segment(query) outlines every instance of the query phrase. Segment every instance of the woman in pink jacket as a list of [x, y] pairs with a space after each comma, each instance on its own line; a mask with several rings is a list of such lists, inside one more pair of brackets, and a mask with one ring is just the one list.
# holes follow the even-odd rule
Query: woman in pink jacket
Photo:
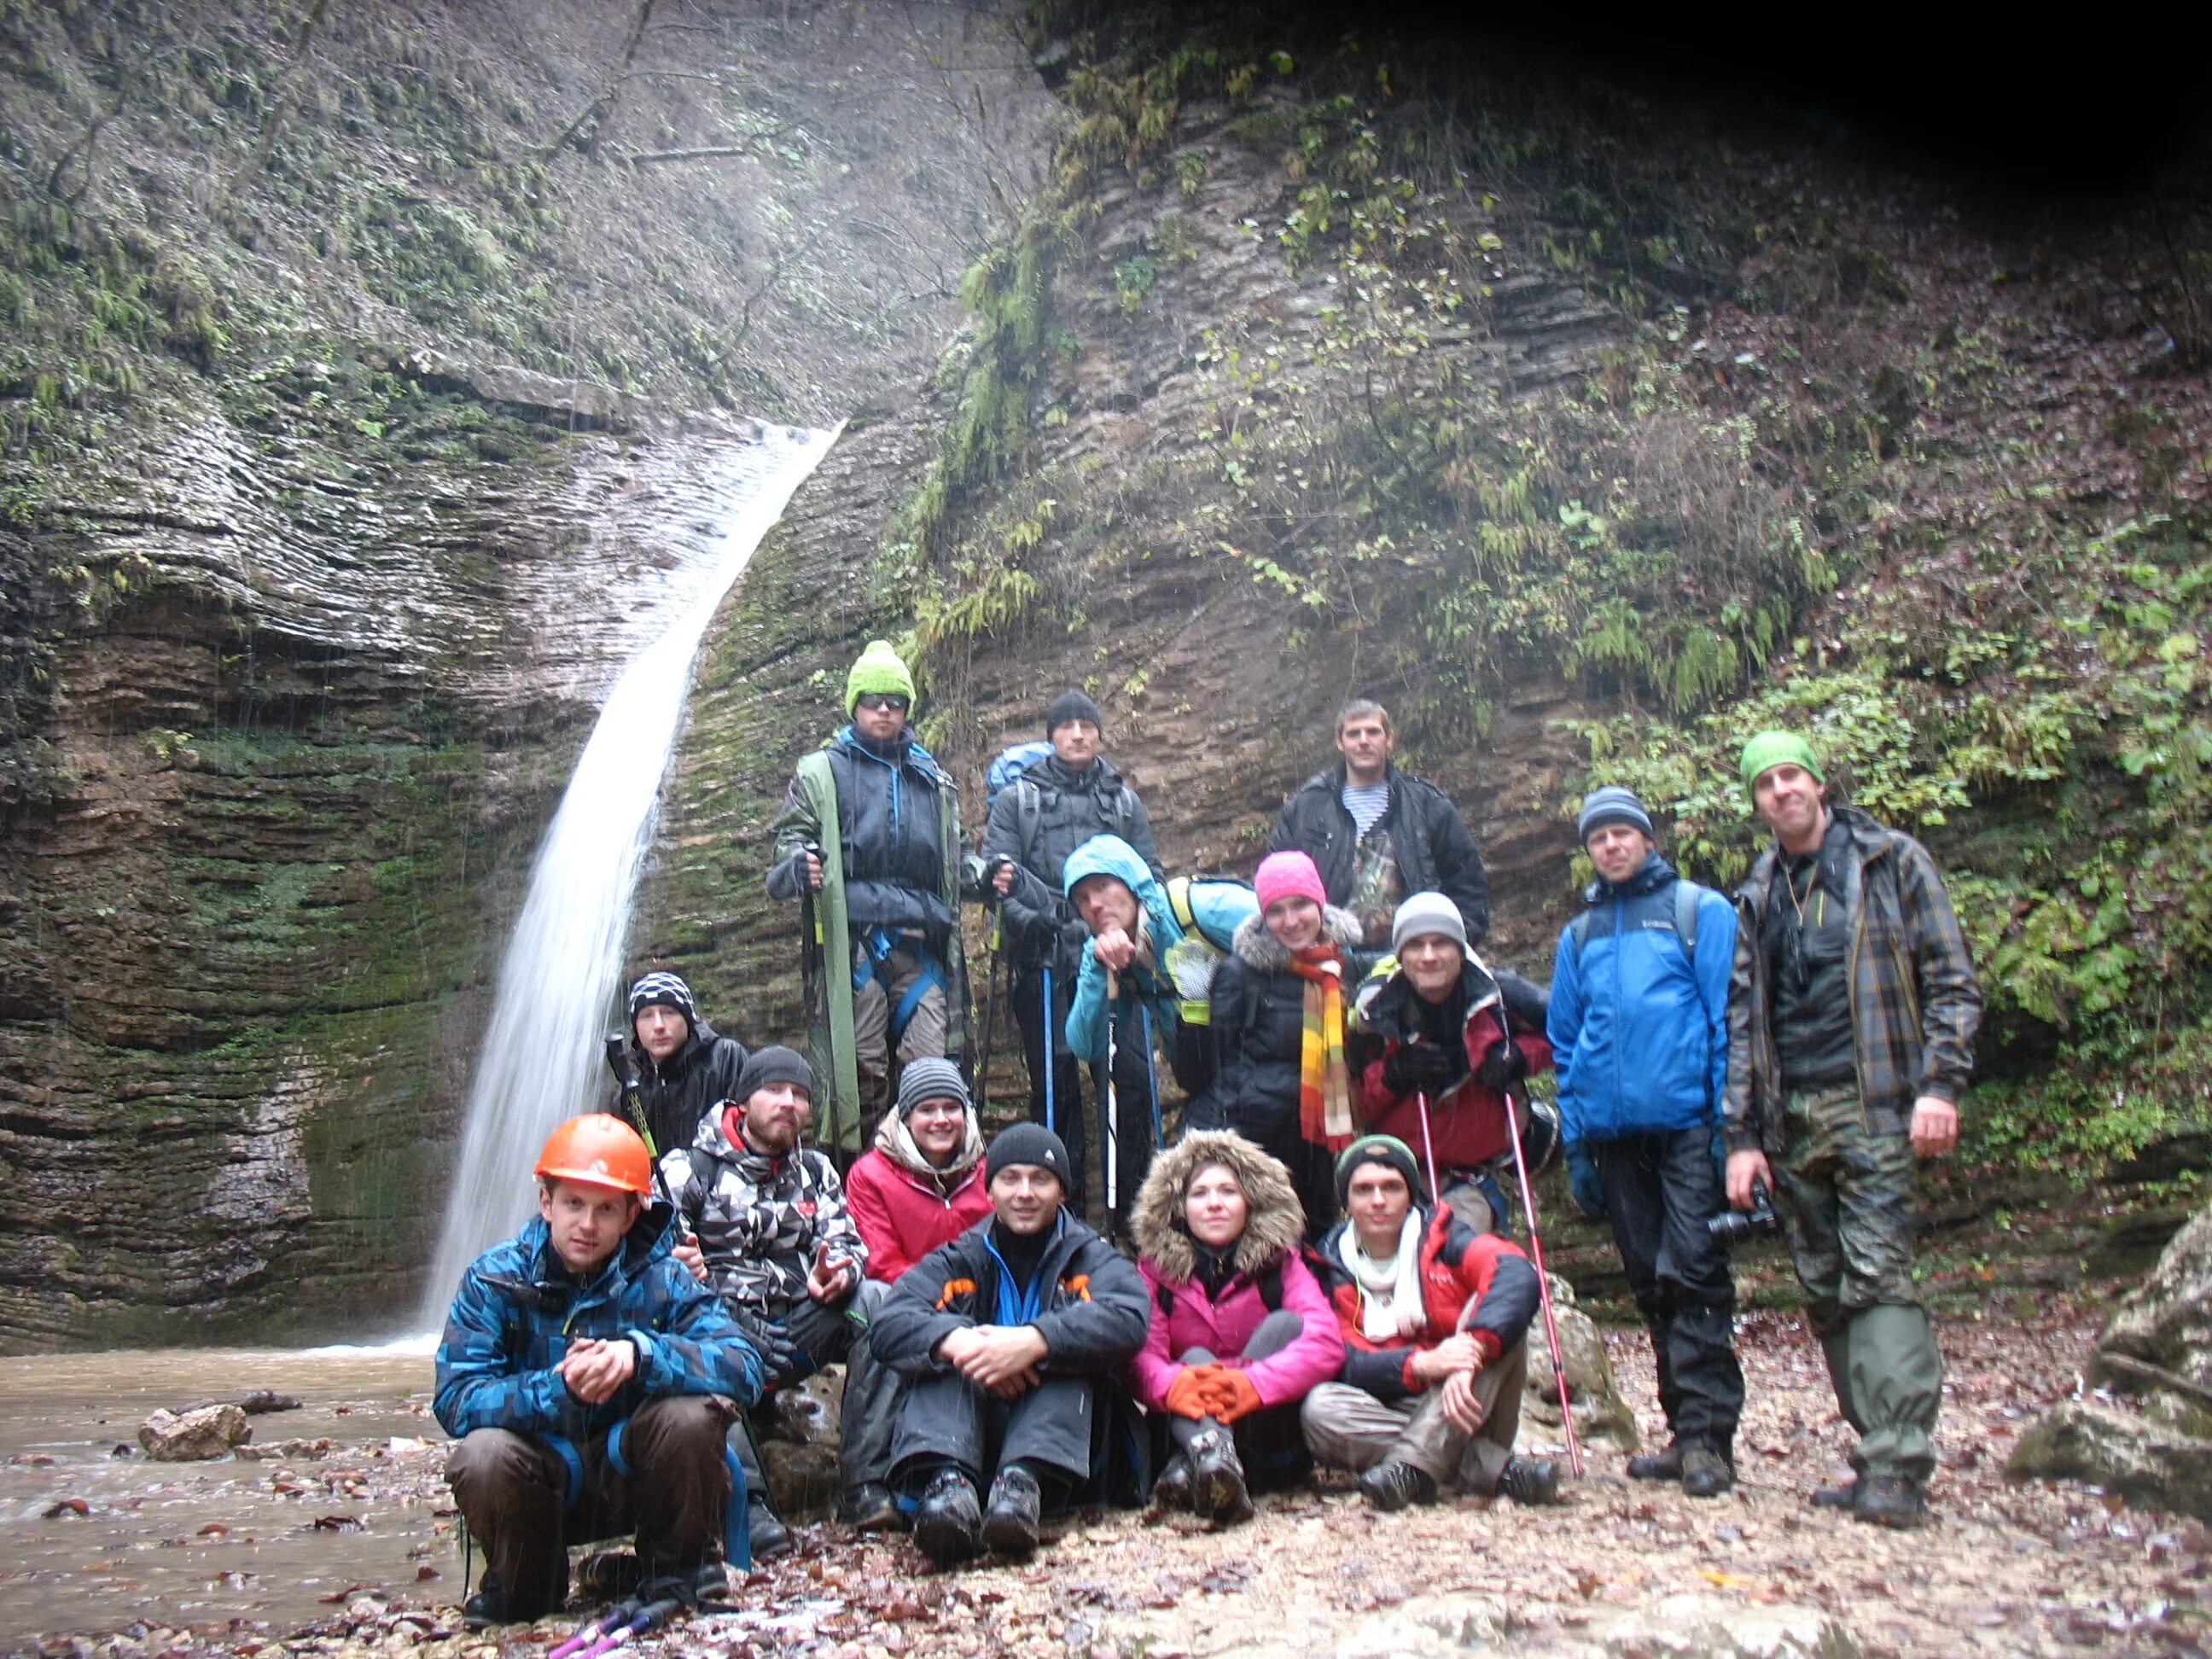
[[873, 1149], [855, 1162], [845, 1178], [845, 1200], [867, 1248], [866, 1275], [893, 1283], [919, 1260], [957, 1237], [992, 1211], [983, 1165], [984, 1144], [967, 1085], [952, 1061], [926, 1057], [908, 1063], [902, 1071], [897, 1100], [878, 1128]]
[[1137, 1199], [1131, 1226], [1152, 1308], [1146, 1341], [1129, 1364], [1129, 1386], [1165, 1431], [1175, 1449], [1152, 1492], [1159, 1506], [1188, 1506], [1217, 1527], [1251, 1517], [1250, 1486], [1279, 1485], [1304, 1475], [1307, 1468], [1297, 1407], [1311, 1388], [1338, 1375], [1345, 1354], [1337, 1320], [1300, 1253], [1305, 1215], [1285, 1165], [1232, 1131], [1194, 1130], [1156, 1159]]

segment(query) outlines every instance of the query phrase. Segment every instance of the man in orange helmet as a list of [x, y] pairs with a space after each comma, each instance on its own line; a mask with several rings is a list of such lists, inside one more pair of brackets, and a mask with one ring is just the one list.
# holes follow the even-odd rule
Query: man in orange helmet
[[487, 1572], [464, 1611], [472, 1626], [532, 1620], [559, 1609], [568, 1595], [567, 1544], [634, 1533], [641, 1579], [655, 1596], [718, 1594], [725, 1584], [722, 1544], [733, 1484], [723, 1455], [725, 1430], [762, 1391], [762, 1362], [709, 1289], [671, 1255], [672, 1212], [647, 1203], [652, 1165], [642, 1138], [615, 1116], [592, 1113], [559, 1125], [537, 1159], [538, 1216], [471, 1265], [453, 1302], [436, 1359], [435, 1415], [458, 1442], [447, 1468], [457, 1503], [488, 1556]]

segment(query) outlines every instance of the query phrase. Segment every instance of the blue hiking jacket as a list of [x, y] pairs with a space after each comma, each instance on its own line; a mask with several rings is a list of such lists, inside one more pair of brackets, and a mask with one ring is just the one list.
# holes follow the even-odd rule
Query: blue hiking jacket
[[1594, 882], [1585, 895], [1595, 918], [1579, 951], [1572, 923], [1560, 935], [1551, 988], [1547, 1026], [1557, 1074], [1563, 1140], [1571, 1145], [1717, 1123], [1727, 1073], [1729, 984], [1735, 951], [1735, 919], [1733, 907], [1718, 892], [1704, 892], [1697, 907], [1694, 967], [1675, 932], [1674, 886], [1680, 878], [1667, 861], [1654, 853], [1626, 883]]
[[[1170, 950], [1184, 939], [1166, 888], [1128, 842], [1115, 836], [1100, 834], [1070, 853], [1063, 869], [1063, 890], [1072, 898], [1075, 887], [1086, 877], [1103, 873], [1120, 879], [1133, 891], [1143, 908], [1152, 954], [1152, 968], [1137, 963], [1121, 977], [1124, 993], [1133, 989], [1152, 1010], [1153, 1023], [1164, 1037], [1173, 1030], [1181, 1009], [1177, 988], [1161, 967]], [[1077, 1055], [1103, 1060], [1107, 1047], [1105, 969], [1096, 960], [1094, 943], [1085, 942], [1073, 1003], [1063, 1026], [1068, 1048]], [[1193, 881], [1188, 890], [1196, 929], [1222, 953], [1231, 951], [1237, 927], [1259, 909], [1253, 890], [1233, 881]]]
[[[547, 1223], [534, 1217], [517, 1236], [487, 1250], [468, 1267], [451, 1306], [435, 1362], [434, 1412], [441, 1425], [457, 1440], [476, 1429], [497, 1427], [547, 1440], [576, 1468], [580, 1442], [601, 1437], [653, 1396], [713, 1394], [748, 1406], [758, 1399], [763, 1382], [761, 1358], [726, 1315], [717, 1296], [671, 1255], [672, 1211], [656, 1204], [645, 1210], [607, 1263], [586, 1283], [570, 1277], [552, 1250]], [[638, 1366], [631, 1381], [605, 1402], [589, 1407], [574, 1397], [554, 1369], [572, 1342], [588, 1338], [630, 1340], [638, 1348]]]

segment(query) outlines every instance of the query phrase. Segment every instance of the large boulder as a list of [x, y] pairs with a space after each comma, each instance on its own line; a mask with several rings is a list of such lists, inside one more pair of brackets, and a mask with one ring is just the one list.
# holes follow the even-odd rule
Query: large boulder
[[2135, 1399], [2139, 1411], [2087, 1400], [2063, 1401], [2023, 1434], [2006, 1467], [2014, 1478], [2070, 1478], [2097, 1483], [2135, 1505], [2176, 1510], [2212, 1520], [2212, 1206], [2195, 1216], [2169, 1243], [2149, 1277], [2126, 1301], [2104, 1332], [2085, 1370], [2089, 1379]]
[[[1638, 1449], [1640, 1437], [1634, 1413], [1620, 1394], [1602, 1338], [1593, 1321], [1576, 1306], [1573, 1287], [1559, 1275], [1549, 1275], [1558, 1335], [1578, 1439], [1584, 1443], [1607, 1443], [1629, 1453]], [[1559, 1445], [1565, 1437], [1555, 1378], [1540, 1310], [1529, 1330], [1528, 1369], [1516, 1450]]]
[[222, 1403], [190, 1409], [181, 1413], [159, 1408], [150, 1414], [138, 1431], [139, 1442], [149, 1458], [155, 1461], [199, 1461], [228, 1455], [232, 1449], [250, 1440], [252, 1431], [245, 1412], [236, 1403]]

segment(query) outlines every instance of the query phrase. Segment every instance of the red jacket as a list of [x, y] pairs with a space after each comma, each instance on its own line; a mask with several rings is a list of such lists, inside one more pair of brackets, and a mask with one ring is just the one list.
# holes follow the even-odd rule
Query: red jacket
[[958, 1237], [992, 1211], [983, 1161], [980, 1159], [958, 1180], [949, 1197], [940, 1193], [935, 1182], [903, 1168], [873, 1148], [854, 1163], [845, 1178], [845, 1201], [868, 1248], [867, 1276], [890, 1284], [927, 1255]]
[[1445, 1205], [1431, 1209], [1421, 1242], [1420, 1279], [1427, 1328], [1417, 1338], [1379, 1344], [1364, 1334], [1358, 1285], [1341, 1262], [1341, 1242], [1353, 1224], [1348, 1218], [1336, 1224], [1317, 1249], [1320, 1274], [1345, 1340], [1346, 1353], [1341, 1380], [1390, 1401], [1425, 1389], [1411, 1369], [1412, 1354], [1436, 1346], [1464, 1327], [1483, 1350], [1486, 1363], [1524, 1340], [1540, 1300], [1535, 1269], [1516, 1244], [1493, 1235], [1475, 1233]]
[[[1431, 1151], [1438, 1170], [1474, 1169], [1509, 1152], [1510, 1139], [1502, 1098], [1474, 1082], [1472, 1073], [1494, 1044], [1509, 1032], [1504, 1005], [1493, 981], [1471, 963], [1467, 971], [1470, 1003], [1462, 1031], [1468, 1073], [1458, 1085], [1429, 1101], [1427, 1147], [1418, 1096], [1395, 1094], [1382, 1079], [1385, 1063], [1401, 1047], [1402, 1011], [1412, 989], [1401, 973], [1393, 973], [1381, 984], [1364, 988], [1357, 1000], [1364, 1061], [1358, 1078], [1358, 1108], [1367, 1130], [1395, 1136], [1425, 1162]], [[1540, 1030], [1523, 1029], [1511, 1033], [1532, 1073], [1551, 1069], [1552, 1048]]]

